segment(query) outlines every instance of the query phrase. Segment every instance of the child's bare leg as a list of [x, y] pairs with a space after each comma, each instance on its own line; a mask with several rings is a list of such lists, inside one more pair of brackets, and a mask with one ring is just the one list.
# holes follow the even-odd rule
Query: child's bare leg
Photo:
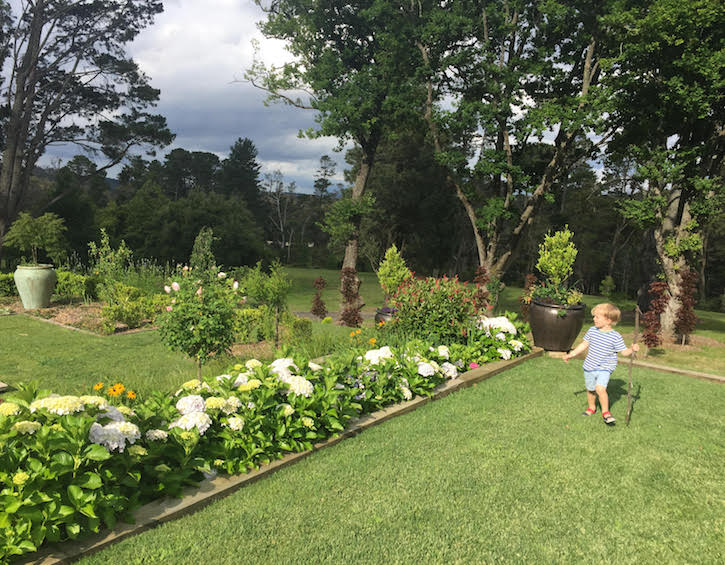
[[590, 412], [594, 413], [596, 410], [596, 402], [597, 394], [593, 391], [587, 390], [587, 396], [588, 408]]
[[598, 396], [601, 408], [603, 414], [609, 411], [609, 404], [608, 395], [606, 387], [600, 385], [596, 385], [595, 390], [596, 388], [596, 396]]

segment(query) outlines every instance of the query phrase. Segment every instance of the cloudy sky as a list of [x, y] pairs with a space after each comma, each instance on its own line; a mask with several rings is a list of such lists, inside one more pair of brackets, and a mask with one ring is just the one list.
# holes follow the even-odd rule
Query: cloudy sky
[[235, 141], [241, 137], [251, 138], [258, 150], [258, 157], [264, 172], [280, 170], [287, 181], [296, 181], [299, 192], [311, 192], [314, 172], [319, 168], [319, 158], [326, 153], [337, 163], [337, 180], [342, 180], [343, 154], [334, 152], [337, 142], [335, 138], [315, 139], [298, 138], [298, 131], [314, 125], [314, 113], [277, 104], [264, 107], [265, 94], [243, 81], [244, 70], [252, 64], [253, 52], [252, 40], [256, 38], [261, 42], [261, 58], [268, 63], [283, 62], [287, 56], [281, 42], [265, 40], [255, 25], [264, 15], [251, 0], [164, 0], [164, 12], [157, 16], [153, 25], [143, 31], [129, 48], [130, 54], [151, 79], [151, 84], [162, 91], [156, 111], [165, 116], [176, 139], [168, 150], [179, 147], [192, 151], [209, 151], [224, 159]]

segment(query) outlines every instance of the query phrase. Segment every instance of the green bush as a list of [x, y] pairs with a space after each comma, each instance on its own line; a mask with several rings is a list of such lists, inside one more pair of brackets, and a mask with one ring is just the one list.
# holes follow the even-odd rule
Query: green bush
[[7, 297], [17, 296], [17, 290], [14, 283], [14, 277], [13, 273], [0, 273], [0, 296]]
[[391, 298], [391, 304], [398, 310], [390, 330], [410, 337], [429, 339], [445, 344], [455, 343], [465, 339], [465, 329], [469, 324], [471, 317], [477, 314], [479, 306], [476, 301], [477, 285], [462, 284], [457, 278], [444, 277], [440, 279], [430, 277], [425, 279], [410, 279], [399, 287]]
[[96, 298], [96, 288], [98, 281], [98, 277], [86, 276], [69, 271], [57, 269], [57, 281], [54, 293], [64, 299], [77, 299], [90, 300]]
[[385, 253], [385, 258], [380, 264], [377, 274], [379, 282], [387, 300], [404, 282], [412, 278], [412, 273], [407, 267], [402, 257], [399, 253], [396, 246], [392, 245]]
[[106, 289], [111, 299], [108, 304], [103, 307], [102, 312], [104, 330], [108, 333], [112, 333], [117, 321], [131, 328], [138, 328], [147, 320], [154, 320], [167, 304], [167, 298], [161, 295], [151, 296], [144, 296], [138, 288], [116, 282], [111, 285], [107, 285]]
[[254, 308], [244, 308], [236, 310], [234, 316], [234, 329], [235, 339], [241, 343], [255, 343], [273, 338], [274, 334], [274, 316], [270, 309], [264, 305]]
[[310, 319], [293, 316], [290, 322], [290, 339], [291, 343], [296, 344], [307, 342], [312, 338], [312, 322]]

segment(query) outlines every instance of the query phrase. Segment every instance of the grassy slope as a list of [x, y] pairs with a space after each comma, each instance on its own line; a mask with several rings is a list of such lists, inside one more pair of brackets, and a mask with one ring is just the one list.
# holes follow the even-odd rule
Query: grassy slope
[[[372, 429], [253, 484], [199, 512], [130, 539], [86, 559], [80, 563], [188, 563], [212, 559], [216, 563], [457, 563], [512, 562], [716, 563], [725, 560], [722, 532], [725, 526], [722, 429], [725, 386], [643, 370], [634, 370], [635, 385], [639, 391], [630, 428], [624, 426], [626, 371], [620, 367], [612, 382], [613, 411], [621, 423], [612, 429], [603, 425], [599, 416], [588, 418], [578, 415], [584, 405], [581, 364], [541, 358]], [[682, 397], [697, 411], [683, 409]]]
[[[289, 297], [289, 307], [292, 312], [309, 312], [312, 306], [312, 301], [316, 291], [312, 282], [321, 275], [328, 284], [321, 294], [328, 311], [339, 312], [341, 296], [339, 288], [340, 282], [340, 270], [334, 270], [298, 268], [285, 268], [293, 284]], [[363, 272], [358, 274], [362, 282], [359, 291], [366, 304], [364, 311], [372, 312], [383, 305], [383, 295], [375, 273]]]

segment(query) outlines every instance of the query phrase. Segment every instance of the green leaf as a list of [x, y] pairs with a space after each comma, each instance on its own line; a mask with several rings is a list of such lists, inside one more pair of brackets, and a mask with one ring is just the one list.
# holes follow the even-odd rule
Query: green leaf
[[67, 525], [66, 526], [66, 530], [70, 538], [73, 539], [77, 538], [80, 533], [81, 529], [81, 528], [80, 524], [76, 523], [72, 523]]
[[91, 472], [87, 472], [79, 477], [78, 486], [88, 489], [97, 489], [101, 487], [103, 483], [99, 475]]
[[84, 450], [83, 455], [87, 459], [94, 461], [105, 461], [111, 457], [110, 453], [103, 445], [93, 444]]
[[66, 488], [71, 502], [76, 509], [80, 508], [84, 502], [85, 498], [82, 490], [79, 486], [75, 485], [70, 485]]
[[80, 511], [82, 514], [91, 518], [97, 518], [97, 516], [95, 512], [95, 510], [92, 504], [87, 504], [80, 508]]

